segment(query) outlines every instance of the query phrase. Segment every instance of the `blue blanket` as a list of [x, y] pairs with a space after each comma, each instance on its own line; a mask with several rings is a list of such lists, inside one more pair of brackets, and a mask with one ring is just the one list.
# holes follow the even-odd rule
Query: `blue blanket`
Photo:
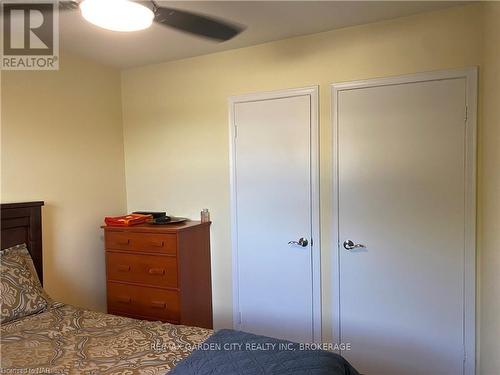
[[301, 350], [300, 345], [295, 343], [233, 330], [220, 330], [210, 337], [204, 344], [193, 351], [191, 355], [180, 362], [175, 368], [170, 371], [168, 375], [297, 375], [302, 374], [307, 375], [360, 375], [343, 357], [330, 352], [319, 350]]

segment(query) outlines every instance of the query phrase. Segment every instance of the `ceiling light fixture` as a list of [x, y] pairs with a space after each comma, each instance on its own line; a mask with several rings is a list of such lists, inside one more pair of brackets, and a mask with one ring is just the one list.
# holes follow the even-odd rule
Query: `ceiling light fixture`
[[80, 5], [80, 10], [83, 17], [89, 22], [95, 25], [109, 30], [126, 32], [142, 30], [151, 26], [154, 18], [154, 14], [152, 10], [145, 6], [135, 2], [127, 0], [84, 0]]

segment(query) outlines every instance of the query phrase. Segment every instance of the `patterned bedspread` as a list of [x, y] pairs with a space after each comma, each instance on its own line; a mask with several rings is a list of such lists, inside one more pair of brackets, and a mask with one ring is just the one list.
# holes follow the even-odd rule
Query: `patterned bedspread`
[[45, 312], [2, 325], [1, 330], [1, 374], [83, 374], [87, 375], [112, 374], [129, 375], [136, 374], [165, 374], [212, 334], [212, 330], [131, 319], [81, 309], [66, 305], [58, 305]]

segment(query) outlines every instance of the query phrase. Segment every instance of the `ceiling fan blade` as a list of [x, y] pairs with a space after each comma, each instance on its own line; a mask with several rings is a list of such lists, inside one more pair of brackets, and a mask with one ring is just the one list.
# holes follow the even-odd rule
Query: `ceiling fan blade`
[[77, 10], [79, 7], [79, 2], [75, 0], [69, 0], [65, 1], [59, 1], [59, 11], [68, 11]]
[[225, 41], [230, 39], [237, 35], [244, 30], [244, 27], [198, 14], [192, 13], [187, 11], [170, 8], [160, 7], [155, 7], [154, 10], [155, 16], [154, 21], [160, 24], [187, 32], [193, 34], [221, 41]]

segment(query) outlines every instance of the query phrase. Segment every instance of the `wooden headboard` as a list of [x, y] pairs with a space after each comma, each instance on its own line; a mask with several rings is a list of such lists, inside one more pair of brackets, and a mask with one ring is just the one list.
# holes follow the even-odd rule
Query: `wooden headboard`
[[41, 201], [34, 202], [12, 203], [1, 204], [1, 234], [0, 241], [1, 249], [5, 249], [16, 245], [26, 243], [40, 280], [43, 284], [42, 238], [42, 231], [41, 208], [45, 203]]

